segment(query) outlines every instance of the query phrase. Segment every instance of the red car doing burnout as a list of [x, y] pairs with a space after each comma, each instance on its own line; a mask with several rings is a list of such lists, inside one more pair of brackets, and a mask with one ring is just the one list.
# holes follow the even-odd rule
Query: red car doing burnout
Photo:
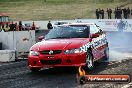
[[106, 34], [97, 26], [93, 23], [74, 23], [66, 25], [56, 28], [49, 31], [49, 32], [42, 41], [35, 44], [30, 48], [30, 50], [28, 58], [28, 65], [31, 71], [38, 71], [42, 68], [47, 67], [60, 67], [65, 66], [63, 67], [70, 66], [76, 66], [74, 67], [84, 66], [85, 68], [92, 69], [94, 66], [94, 62], [97, 61], [108, 61], [109, 55], [109, 50], [108, 43], [106, 38]]

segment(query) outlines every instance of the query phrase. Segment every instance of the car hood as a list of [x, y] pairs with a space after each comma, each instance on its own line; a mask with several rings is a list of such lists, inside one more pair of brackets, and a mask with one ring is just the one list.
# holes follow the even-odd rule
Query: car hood
[[35, 50], [39, 51], [46, 50], [63, 50], [68, 49], [79, 48], [83, 45], [89, 42], [89, 39], [87, 38], [76, 38], [78, 39], [74, 38], [72, 39], [56, 39], [44, 40], [40, 42], [37, 43], [31, 47], [31, 50]]

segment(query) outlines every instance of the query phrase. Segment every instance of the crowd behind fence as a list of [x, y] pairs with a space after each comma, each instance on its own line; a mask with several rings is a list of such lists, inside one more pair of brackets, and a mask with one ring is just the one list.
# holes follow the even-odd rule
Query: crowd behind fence
[[[131, 16], [132, 18], [132, 8], [130, 9], [129, 7], [125, 8], [120, 9], [122, 8], [119, 7], [116, 7], [113, 11], [111, 8], [107, 8], [106, 12], [104, 9], [99, 9], [101, 8], [97, 9], [96, 8], [95, 15], [96, 13], [96, 18], [99, 19], [104, 19], [105, 17], [105, 15], [107, 15], [106, 18], [109, 19], [130, 19]], [[113, 16], [114, 14], [114, 18]]]
[[0, 22], [0, 31], [5, 31], [3, 32], [12, 31], [22, 31], [31, 30], [35, 30], [36, 28], [36, 26], [34, 22], [31, 24], [24, 24], [23, 26], [22, 21], [18, 21], [20, 22]]

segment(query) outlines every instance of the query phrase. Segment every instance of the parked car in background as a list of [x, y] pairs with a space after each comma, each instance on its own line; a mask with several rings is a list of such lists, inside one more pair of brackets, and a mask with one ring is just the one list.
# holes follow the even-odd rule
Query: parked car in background
[[58, 21], [59, 22], [55, 22], [52, 26], [54, 27], [52, 28], [59, 27], [60, 27], [65, 24], [70, 24], [68, 22]]
[[[26, 23], [23, 25], [23, 29], [26, 30], [32, 30], [32, 23]], [[35, 24], [36, 29], [34, 30], [38, 31], [40, 27], [39, 27], [36, 25]]]

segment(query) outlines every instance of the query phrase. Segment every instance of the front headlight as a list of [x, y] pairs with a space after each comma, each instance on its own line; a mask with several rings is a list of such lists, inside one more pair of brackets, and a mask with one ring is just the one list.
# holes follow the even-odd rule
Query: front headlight
[[68, 50], [63, 51], [65, 52], [63, 53], [68, 54], [81, 53], [82, 52], [81, 49], [72, 49]]
[[35, 56], [39, 56], [39, 52], [35, 51], [31, 51], [30, 50], [29, 55]]

